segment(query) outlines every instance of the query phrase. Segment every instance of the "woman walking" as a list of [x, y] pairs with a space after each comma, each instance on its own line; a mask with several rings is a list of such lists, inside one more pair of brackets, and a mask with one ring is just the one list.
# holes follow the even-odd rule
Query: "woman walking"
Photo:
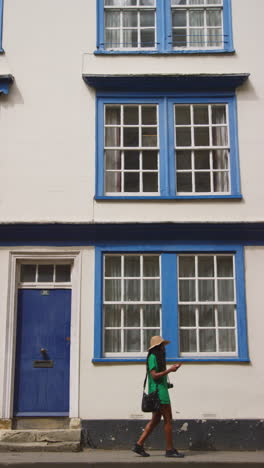
[[148, 383], [148, 392], [152, 394], [158, 387], [158, 393], [160, 401], [160, 411], [152, 413], [152, 419], [146, 426], [143, 433], [135, 445], [132, 450], [143, 457], [146, 457], [150, 455], [144, 450], [144, 442], [158, 424], [163, 416], [164, 422], [164, 429], [166, 444], [165, 457], [183, 458], [185, 456], [179, 452], [173, 447], [172, 430], [172, 414], [169, 394], [168, 389], [167, 375], [172, 372], [176, 372], [181, 365], [180, 363], [172, 365], [166, 370], [166, 360], [165, 345], [171, 343], [159, 336], [153, 336], [150, 342], [150, 346], [148, 350], [147, 363]]

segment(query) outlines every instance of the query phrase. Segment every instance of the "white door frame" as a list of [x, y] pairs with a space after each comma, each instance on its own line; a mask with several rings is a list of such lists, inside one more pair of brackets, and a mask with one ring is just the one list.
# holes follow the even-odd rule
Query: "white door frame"
[[10, 252], [9, 287], [6, 326], [6, 339], [4, 369], [4, 382], [2, 416], [3, 419], [11, 419], [13, 415], [14, 384], [15, 370], [17, 311], [18, 263], [29, 260], [35, 262], [46, 260], [53, 262], [60, 260], [65, 260], [73, 262], [72, 277], [71, 323], [70, 360], [70, 385], [69, 418], [79, 418], [79, 374], [80, 326], [80, 314], [81, 302], [80, 298], [81, 290], [81, 251], [63, 250], [50, 250], [48, 251], [28, 251]]

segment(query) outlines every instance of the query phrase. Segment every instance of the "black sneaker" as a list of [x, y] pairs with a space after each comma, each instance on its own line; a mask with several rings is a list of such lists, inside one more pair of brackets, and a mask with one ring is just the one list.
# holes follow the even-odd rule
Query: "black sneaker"
[[138, 454], [143, 457], [147, 457], [151, 455], [145, 451], [143, 446], [138, 445], [140, 444], [135, 444], [135, 445], [132, 449], [132, 451]]
[[170, 449], [172, 450], [166, 450], [165, 456], [167, 457], [176, 458], [184, 458], [184, 454], [183, 454], [179, 452], [175, 449]]

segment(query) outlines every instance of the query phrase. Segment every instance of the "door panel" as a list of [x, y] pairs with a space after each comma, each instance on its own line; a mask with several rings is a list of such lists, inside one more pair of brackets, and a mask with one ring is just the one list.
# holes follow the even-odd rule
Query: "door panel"
[[[69, 411], [69, 374], [70, 342], [68, 338], [70, 333], [71, 290], [55, 289], [46, 290], [34, 289], [20, 289], [18, 293], [17, 334], [15, 383], [14, 415], [67, 415]], [[44, 365], [51, 365], [54, 367], [39, 367]], [[40, 351], [45, 348], [46, 353]]]

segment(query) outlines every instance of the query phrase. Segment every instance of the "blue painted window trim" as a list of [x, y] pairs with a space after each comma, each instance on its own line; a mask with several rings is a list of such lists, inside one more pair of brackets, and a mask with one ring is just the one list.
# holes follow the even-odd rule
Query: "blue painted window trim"
[[156, 10], [157, 26], [157, 48], [154, 50], [146, 50], [140, 49], [135, 51], [131, 50], [108, 50], [104, 49], [104, 0], [97, 0], [97, 38], [96, 45], [97, 49], [93, 54], [122, 55], [133, 55], [144, 54], [148, 55], [165, 54], [188, 54], [209, 54], [234, 53], [232, 25], [232, 19], [231, 0], [223, 0], [223, 19], [224, 41], [224, 47], [221, 49], [203, 49], [173, 50], [171, 43], [171, 25], [170, 0], [157, 0]]
[[[148, 252], [157, 252], [161, 254], [162, 269], [162, 335], [172, 342], [167, 346], [167, 360], [170, 361], [176, 360], [186, 362], [202, 361], [203, 362], [249, 362], [247, 332], [245, 288], [244, 263], [244, 250], [242, 245], [218, 243], [219, 244], [180, 243], [182, 244], [156, 244], [150, 245], [146, 244], [134, 245], [112, 245], [96, 247], [95, 252], [95, 306], [94, 329], [94, 363], [107, 362], [144, 362], [146, 358], [126, 358], [105, 358], [103, 355], [103, 257], [105, 253], [114, 252], [116, 253], [133, 252], [143, 253]], [[189, 252], [198, 253], [207, 252], [214, 253], [229, 252], [235, 254], [236, 276], [237, 306], [237, 325], [238, 347], [238, 357], [233, 357], [214, 356], [206, 357], [182, 357], [179, 355], [177, 303], [178, 304], [176, 288], [177, 280], [177, 253]], [[173, 294], [169, 293], [173, 290]]]
[[[97, 143], [96, 152], [97, 156], [96, 161], [97, 176], [96, 177], [96, 189], [95, 200], [175, 200], [228, 199], [241, 199], [240, 186], [240, 177], [237, 122], [236, 97], [234, 92], [202, 92], [196, 93], [194, 92], [177, 94], [172, 92], [144, 93], [124, 93], [111, 91], [113, 92], [97, 92], [96, 117], [96, 139]], [[105, 104], [116, 104], [120, 103], [156, 103], [159, 107], [159, 129], [160, 151], [160, 194], [153, 196], [122, 195], [110, 196], [105, 195], [104, 190], [104, 110]], [[175, 103], [224, 103], [228, 104], [228, 108], [230, 143], [230, 194], [225, 195], [219, 194], [197, 195], [176, 195], [176, 178], [174, 148], [174, 128], [173, 107]]]
[[0, 0], [0, 53], [4, 52], [3, 48], [2, 47], [2, 39], [3, 23], [3, 4], [4, 0]]

